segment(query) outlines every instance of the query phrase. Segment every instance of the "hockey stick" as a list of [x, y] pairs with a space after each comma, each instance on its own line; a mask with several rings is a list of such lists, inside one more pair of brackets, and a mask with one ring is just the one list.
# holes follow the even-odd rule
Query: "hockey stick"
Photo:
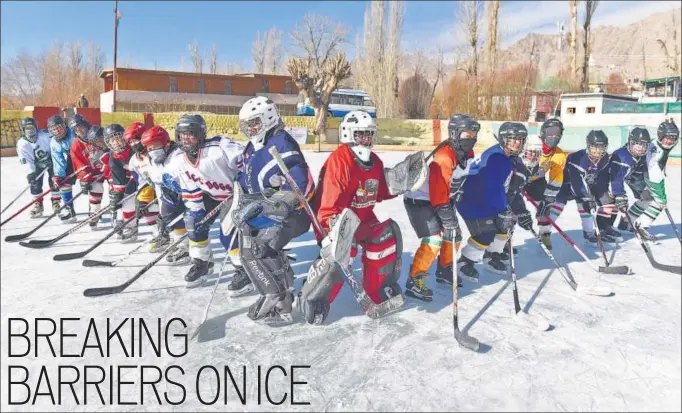
[[[165, 256], [182, 242], [190, 235], [188, 231], [165, 249], [161, 254], [149, 263], [132, 277], [125, 282], [116, 286], [88, 288], [82, 293], [87, 297], [91, 297], [115, 294], [121, 293], [138, 279], [157, 263]], [[219, 210], [232, 198], [230, 197], [222, 201], [213, 209], [204, 216], [197, 224], [197, 226], [201, 226], [219, 212]]]
[[[58, 254], [53, 257], [53, 261], [63, 261], [75, 259], [83, 257], [97, 248], [105, 242], [115, 234], [119, 233], [120, 229], [115, 226], [111, 231], [100, 240], [86, 250], [80, 252], [63, 254]], [[137, 219], [137, 213], [124, 221], [120, 228], [123, 228], [135, 219]], [[157, 199], [156, 199], [141, 208], [136, 208], [137, 212], [144, 211], [157, 202]]]
[[[0, 211], [0, 214], [4, 213], [11, 205], [15, 202], [30, 188], [30, 184], [22, 190], [9, 204]], [[43, 175], [47, 170], [47, 168], [46, 168], [35, 178], [37, 179], [41, 179]]]
[[647, 243], [640, 235], [631, 218], [628, 213], [622, 215], [624, 215], [632, 229], [635, 236], [639, 242], [646, 254], [652, 266], [657, 269], [669, 272], [678, 274], [682, 274], [682, 267], [658, 263], [654, 258]]
[[550, 323], [545, 318], [535, 314], [531, 314], [524, 312], [521, 308], [518, 294], [517, 281], [515, 266], [515, 258], [513, 253], [512, 242], [513, 227], [509, 229], [507, 233], [509, 257], [509, 268], [511, 275], [513, 286], [513, 294], [515, 314], [515, 320], [520, 321], [529, 326], [533, 326], [542, 331], [547, 331], [550, 327]]
[[[27, 204], [14, 214], [0, 223], [0, 227], [11, 220], [17, 216], [22, 212], [38, 201], [44, 199], [42, 198], [54, 189], [49, 185], [46, 191], [39, 195]], [[65, 180], [69, 180], [87, 167], [87, 164], [63, 179]]]
[[[609, 263], [603, 244], [601, 236], [601, 232], [598, 225], [597, 214], [597, 208], [590, 210], [591, 218], [592, 219], [598, 245], [605, 263], [605, 267], [609, 267]], [[585, 188], [586, 192], [594, 204], [596, 205], [596, 200], [590, 191], [590, 189], [586, 181], [582, 175], [581, 179]]]
[[679, 231], [678, 231], [677, 227], [674, 222], [673, 218], [667, 207], [667, 205], [664, 209], [672, 227], [678, 239], [682, 245], [682, 238]]
[[[552, 225], [557, 231], [576, 251], [595, 271], [611, 274], [619, 274], [623, 275], [630, 274], [630, 268], [627, 266], [611, 266], [607, 267], [601, 266], [596, 266], [586, 255], [555, 222], [549, 215], [548, 218]], [[523, 193], [525, 198], [537, 209], [537, 202], [530, 197], [524, 189]]]
[[[56, 237], [48, 240], [31, 240], [27, 242], [19, 242], [19, 245], [30, 248], [43, 248], [52, 245], [62, 239], [75, 232], [86, 225], [93, 220], [97, 220], [115, 205], [109, 204], [107, 207], [103, 208], [99, 211], [73, 227]], [[122, 205], [123, 202], [129, 198], [137, 195], [137, 193], [134, 193], [127, 196], [123, 199], [119, 205]]]
[[[378, 304], [374, 303], [367, 295], [363, 287], [355, 280], [353, 276], [343, 264], [337, 262], [349, 286], [353, 292], [356, 300], [360, 305], [363, 311], [371, 318], [378, 318], [396, 310], [403, 306], [404, 300], [401, 294]], [[268, 150], [278, 165], [285, 178], [293, 190], [301, 205], [305, 210], [318, 233], [325, 237], [327, 234], [321, 226], [310, 206], [291, 174], [276, 148], [273, 146]]]
[[562, 267], [544, 243], [539, 238], [539, 236], [535, 230], [531, 227], [531, 232], [542, 248], [545, 253], [550, 259], [556, 267], [562, 276], [573, 290], [579, 293], [598, 296], [609, 296], [614, 295], [612, 291], [606, 287], [599, 288], [591, 287], [593, 288], [583, 287], [575, 281], [575, 279], [568, 273], [566, 273]]
[[30, 231], [22, 234], [11, 235], [6, 237], [4, 241], [9, 242], [20, 241], [30, 236], [38, 230], [53, 218], [58, 215], [59, 212], [74, 202], [76, 198], [77, 198], [84, 193], [82, 191], [77, 194], [69, 201], [56, 210], [49, 216], [45, 219], [37, 226]]
[[452, 253], [454, 258], [453, 267], [453, 320], [454, 338], [461, 346], [474, 351], [478, 351], [480, 347], [480, 342], [475, 338], [460, 330], [458, 323], [458, 285], [459, 279], [457, 265], [457, 254], [455, 242], [451, 242]]
[[[115, 261], [109, 261], [89, 260], [87, 259], [82, 262], [83, 267], [116, 267], [141, 248], [150, 244], [154, 237], [152, 237], [148, 240], [140, 244], [136, 247], [120, 258]], [[171, 227], [180, 220], [183, 219], [183, 214], [178, 214], [170, 223], [166, 224], [167, 227]]]
[[[216, 280], [212, 290], [211, 295], [207, 304], [204, 311], [202, 319], [190, 338], [190, 339], [194, 339], [198, 335], [201, 328], [207, 320], [210, 307], [216, 291], [219, 284], [224, 271], [225, 267], [229, 260], [229, 253], [230, 252], [226, 251], [224, 259], [222, 263]], [[234, 234], [234, 224], [230, 223], [231, 227], [230, 234]]]

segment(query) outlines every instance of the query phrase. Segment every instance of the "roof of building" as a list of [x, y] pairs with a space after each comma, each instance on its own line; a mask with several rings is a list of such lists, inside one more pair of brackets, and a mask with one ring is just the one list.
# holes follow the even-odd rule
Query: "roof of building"
[[[229, 75], [221, 74], [171, 71], [147, 69], [127, 68], [117, 68], [117, 73], [125, 72], [130, 73], [149, 73], [166, 75], [171, 76], [186, 76], [229, 79], [248, 78], [275, 78], [291, 80], [291, 76], [287, 75], [260, 74], [256, 73], [245, 73]], [[102, 70], [99, 76], [101, 78], [109, 77], [113, 75], [113, 68], [107, 68]]]
[[561, 99], [566, 98], [596, 98], [594, 97], [602, 98], [606, 98], [622, 100], [634, 101], [638, 101], [638, 98], [630, 95], [620, 95], [604, 93], [597, 93], [591, 92], [593, 93], [569, 93], [561, 95]]

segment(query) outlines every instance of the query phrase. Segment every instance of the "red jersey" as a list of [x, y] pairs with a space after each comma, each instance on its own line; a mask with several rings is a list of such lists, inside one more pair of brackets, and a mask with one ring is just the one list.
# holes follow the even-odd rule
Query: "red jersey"
[[315, 194], [313, 207], [321, 226], [329, 232], [329, 221], [332, 216], [337, 215], [345, 208], [351, 208], [362, 222], [375, 218], [373, 211], [375, 203], [396, 197], [389, 193], [388, 186], [385, 179], [383, 163], [376, 154], [372, 153], [370, 159], [370, 166], [366, 167], [359, 163], [348, 145], [342, 145], [328, 157], [321, 170], [318, 185], [318, 189]]
[[[111, 172], [108, 166], [109, 162], [109, 153], [107, 152], [102, 155], [99, 160], [91, 160], [91, 153], [97, 152], [96, 148], [94, 148], [92, 144], [82, 142], [80, 139], [74, 139], [70, 148], [70, 154], [71, 160], [74, 170], [77, 170], [86, 165], [85, 169], [78, 173], [78, 180], [82, 181], [89, 182], [95, 179], [97, 175], [103, 175], [105, 179], [109, 180], [111, 176]], [[87, 179], [85, 175], [89, 175]]]

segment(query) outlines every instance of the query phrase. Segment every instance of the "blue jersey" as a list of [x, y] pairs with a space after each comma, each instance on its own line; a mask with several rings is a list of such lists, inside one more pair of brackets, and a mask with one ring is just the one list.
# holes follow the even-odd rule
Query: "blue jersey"
[[573, 153], [568, 156], [564, 172], [564, 187], [568, 186], [576, 199], [583, 199], [589, 197], [583, 181], [583, 177], [591, 190], [591, 192], [597, 194], [604, 194], [608, 192], [610, 182], [609, 163], [609, 158], [606, 154], [596, 164], [588, 157], [586, 149], [581, 150]]
[[66, 137], [62, 140], [58, 140], [54, 137], [52, 137], [50, 145], [54, 176], [65, 178], [69, 163], [71, 163], [70, 154], [70, 149], [72, 142], [76, 139], [75, 134], [70, 128], [66, 128]]
[[286, 131], [282, 130], [267, 139], [263, 148], [256, 151], [251, 143], [247, 144], [244, 154], [244, 170], [239, 175], [238, 180], [241, 187], [246, 193], [261, 193], [269, 189], [294, 191], [287, 182], [282, 182], [283, 174], [268, 150], [274, 145], [288, 168], [292, 177], [306, 198], [311, 198], [314, 188], [314, 181], [298, 144]]
[[[625, 145], [616, 151], [611, 155], [610, 162], [610, 174], [611, 192], [614, 196], [626, 194], [625, 185], [626, 181], [630, 187], [636, 188], [641, 192], [646, 185], [646, 181], [648, 173], [648, 164], [646, 155], [636, 159], [632, 155]], [[651, 144], [648, 152], [655, 151], [655, 147]]]
[[460, 202], [457, 206], [457, 210], [465, 220], [478, 220], [493, 217], [508, 209], [506, 185], [512, 172], [512, 162], [499, 145], [495, 145], [485, 151], [476, 159], [467, 166], [468, 172], [463, 188], [463, 194]]

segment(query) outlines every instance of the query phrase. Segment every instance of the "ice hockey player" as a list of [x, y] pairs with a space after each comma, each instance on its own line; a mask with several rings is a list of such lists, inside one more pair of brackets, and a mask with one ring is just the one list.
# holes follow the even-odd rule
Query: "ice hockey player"
[[[47, 123], [49, 132], [52, 138], [50, 144], [52, 164], [54, 175], [52, 179], [54, 184], [59, 190], [63, 203], [66, 204], [72, 200], [72, 187], [76, 181], [75, 176], [66, 181], [63, 179], [73, 173], [73, 165], [71, 161], [70, 148], [72, 143], [76, 138], [72, 130], [68, 128], [63, 118], [57, 114], [48, 119]], [[60, 211], [59, 217], [63, 223], [72, 223], [76, 221], [76, 214], [72, 203]]]
[[[643, 128], [635, 128], [630, 132], [628, 145], [615, 151], [611, 158], [612, 193], [615, 197], [616, 206], [623, 213], [627, 211], [634, 223], [637, 230], [641, 237], [649, 241], [655, 241], [656, 237], [648, 232], [648, 228], [667, 205], [667, 197], [665, 189], [665, 168], [670, 151], [674, 148], [679, 139], [679, 130], [672, 120], [666, 120], [659, 125], [657, 132], [657, 139], [653, 145], [646, 143], [651, 141], [647, 130]], [[637, 200], [628, 210], [628, 199], [622, 184], [623, 179], [627, 183]], [[632, 231], [626, 220], [622, 217], [618, 229]], [[639, 155], [641, 151], [645, 151], [645, 155]]]
[[513, 163], [511, 158], [519, 156], [523, 151], [528, 134], [525, 126], [519, 123], [505, 122], [500, 127], [498, 133], [498, 144], [494, 145], [486, 150], [470, 164], [468, 172], [461, 181], [461, 197], [455, 199], [458, 211], [466, 223], [470, 236], [462, 250], [457, 266], [459, 276], [474, 282], [478, 282], [478, 272], [474, 265], [482, 260], [486, 248], [492, 253], [501, 253], [508, 239], [508, 235], [514, 224], [514, 216], [507, 199], [506, 183], [512, 173]]
[[40, 175], [45, 171], [44, 175], [48, 176], [48, 186], [52, 188], [50, 200], [54, 211], [60, 208], [60, 197], [57, 187], [53, 183], [53, 169], [51, 157], [50, 140], [49, 134], [44, 130], [39, 130], [35, 118], [27, 117], [19, 121], [21, 136], [17, 142], [16, 149], [20, 163], [25, 171], [28, 182], [30, 186], [30, 192], [36, 200], [29, 212], [32, 219], [41, 217], [44, 210], [42, 197], [44, 176]]
[[[609, 194], [610, 175], [609, 158], [607, 154], [608, 138], [602, 130], [593, 130], [588, 133], [586, 140], [586, 148], [573, 153], [568, 156], [564, 174], [564, 183], [556, 199], [556, 203], [552, 207], [553, 213], [558, 217], [563, 210], [567, 202], [575, 199], [582, 222], [583, 235], [586, 245], [593, 246], [598, 245], [593, 220], [592, 211], [597, 211], [597, 222], [601, 235], [602, 242], [613, 243], [622, 235], [612, 227], [610, 218], [615, 206]], [[586, 182], [589, 188], [584, 187]]]
[[251, 320], [270, 325], [288, 324], [293, 321], [292, 315], [294, 276], [288, 257], [283, 248], [294, 238], [306, 233], [310, 227], [310, 220], [276, 162], [269, 151], [270, 147], [275, 147], [283, 159], [297, 185], [308, 199], [314, 194], [314, 181], [298, 143], [286, 132], [276, 104], [266, 97], [256, 97], [247, 101], [239, 111], [239, 127], [249, 140], [244, 152], [244, 168], [239, 177], [239, 184], [243, 194], [240, 207], [232, 206], [238, 211], [233, 216], [233, 221], [239, 233], [239, 256], [248, 276], [260, 297], [249, 307], [248, 316]]
[[[176, 162], [182, 162], [183, 152], [178, 149], [177, 143], [171, 140], [167, 131], [160, 126], [153, 126], [142, 133], [140, 140], [143, 150], [135, 155], [131, 162], [133, 174], [140, 187], [147, 184], [153, 185], [153, 192], [158, 199], [160, 214], [157, 220], [157, 227], [150, 242], [150, 251], [154, 252], [168, 245], [172, 240], [173, 244], [186, 233], [184, 219], [181, 219], [169, 228], [167, 224], [177, 217], [184, 214], [186, 210], [182, 198], [175, 172], [166, 165], [172, 165]], [[183, 264], [189, 262], [189, 244], [187, 238], [166, 254], [166, 261], [175, 265]]]
[[[421, 187], [426, 179], [426, 167], [422, 151], [410, 156], [391, 169], [385, 168], [382, 161], [372, 150], [377, 134], [376, 120], [365, 111], [352, 111], [345, 115], [339, 127], [339, 139], [342, 144], [326, 160], [320, 172], [319, 185], [314, 198], [314, 209], [320, 224], [327, 234], [324, 240], [320, 234], [316, 234], [321, 250], [320, 257], [312, 265], [298, 297], [298, 305], [308, 324], [322, 324], [328, 315], [330, 307], [344, 284], [344, 278], [336, 264], [350, 267], [358, 252], [358, 247], [362, 247], [362, 284], [368, 297], [377, 305], [398, 296], [402, 305], [402, 290], [398, 282], [401, 274], [403, 242], [400, 227], [393, 219], [379, 221], [374, 212], [375, 205]], [[360, 222], [355, 233], [343, 229], [343, 215], [351, 210]], [[344, 256], [336, 256], [336, 251], [331, 251], [334, 244], [353, 246], [343, 250]], [[398, 175], [391, 171], [402, 170]]]
[[[209, 245], [209, 228], [218, 216], [214, 215], [203, 224], [198, 223], [222, 201], [233, 196], [233, 186], [243, 162], [244, 147], [230, 138], [218, 136], [208, 139], [206, 124], [202, 116], [197, 114], [184, 114], [177, 122], [175, 128], [175, 139], [184, 156], [174, 157], [165, 169], [176, 173], [178, 187], [181, 191], [186, 210], [184, 214], [184, 220], [189, 236], [189, 255], [193, 264], [185, 277], [188, 288], [197, 286], [204, 282], [213, 269], [214, 261], [212, 251]], [[221, 233], [221, 240], [231, 245], [231, 239], [226, 239], [230, 234]], [[228, 211], [228, 207], [221, 210], [223, 217]]]
[[436, 282], [452, 285], [453, 281], [452, 267], [453, 263], [452, 245], [455, 241], [457, 251], [463, 238], [454, 206], [450, 201], [450, 186], [453, 173], [457, 167], [464, 171], [469, 160], [474, 157], [473, 149], [476, 144], [480, 124], [468, 115], [455, 114], [448, 122], [448, 140], [446, 144], [437, 149], [429, 166], [427, 178], [422, 187], [412, 192], [407, 192], [404, 196], [403, 202], [412, 226], [417, 235], [421, 240], [421, 244], [415, 253], [405, 288], [405, 295], [426, 301], [432, 301], [433, 292], [425, 283], [428, 276], [428, 271], [437, 255], [440, 253], [436, 271]]
[[551, 239], [551, 227], [550, 215], [557, 196], [563, 184], [567, 154], [558, 146], [562, 138], [564, 129], [562, 122], [554, 117], [543, 122], [540, 129], [539, 137], [542, 143], [541, 153], [539, 159], [537, 173], [532, 173], [525, 189], [530, 197], [538, 203], [536, 216], [538, 223], [538, 234], [542, 242], [550, 249], [552, 248]]
[[[70, 149], [70, 155], [74, 170], [77, 170], [84, 166], [87, 166], [77, 175], [81, 187], [81, 191], [89, 195], [89, 216], [91, 217], [101, 209], [101, 201], [104, 187], [105, 173], [104, 167], [106, 164], [108, 169], [108, 152], [105, 144], [103, 140], [103, 130], [98, 126], [94, 128], [80, 115], [76, 114], [70, 119], [69, 126], [73, 131], [77, 138], [72, 143]], [[92, 230], [97, 230], [97, 225], [99, 220], [90, 218], [89, 225]], [[85, 134], [81, 131], [87, 127]]]

